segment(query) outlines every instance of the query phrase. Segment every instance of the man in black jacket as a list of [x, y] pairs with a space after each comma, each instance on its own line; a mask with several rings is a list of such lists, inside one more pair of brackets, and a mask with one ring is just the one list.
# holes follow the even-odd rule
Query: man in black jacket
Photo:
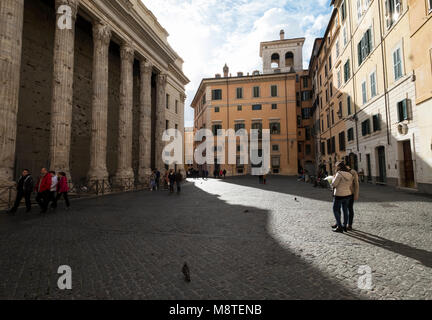
[[20, 204], [23, 197], [25, 198], [26, 210], [27, 208], [26, 212], [30, 212], [31, 210], [31, 196], [34, 186], [33, 178], [30, 174], [29, 170], [25, 169], [24, 169], [22, 173], [22, 175], [18, 181], [17, 186], [17, 193], [15, 202], [14, 206], [10, 209], [9, 213], [14, 214], [15, 214]]

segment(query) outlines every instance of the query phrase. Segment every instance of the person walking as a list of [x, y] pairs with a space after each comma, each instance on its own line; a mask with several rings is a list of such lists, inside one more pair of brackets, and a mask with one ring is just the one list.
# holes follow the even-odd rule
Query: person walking
[[63, 197], [65, 201], [67, 211], [70, 207], [70, 202], [68, 196], [69, 189], [67, 177], [65, 172], [59, 172], [57, 176], [58, 181], [57, 186], [56, 205], [57, 206], [58, 201]]
[[355, 169], [351, 169], [348, 165], [347, 168], [352, 175], [353, 177], [353, 183], [351, 187], [352, 195], [350, 199], [348, 207], [349, 215], [347, 230], [349, 231], [353, 230], [352, 225], [353, 227], [354, 215], [354, 202], [359, 200], [359, 176]]
[[150, 178], [150, 190], [153, 191], [157, 190], [156, 178], [156, 174], [155, 170], [153, 170], [151, 175]]
[[223, 173], [224, 180], [225, 178], [226, 180], [226, 176], [227, 172], [225, 168], [222, 173]]
[[47, 211], [50, 198], [50, 193], [52, 182], [52, 177], [51, 175], [46, 168], [42, 168], [41, 170], [41, 174], [36, 184], [35, 191], [37, 192], [36, 201], [39, 205], [41, 209], [41, 213], [46, 213]]
[[170, 193], [173, 193], [174, 191], [174, 184], [176, 180], [176, 177], [174, 171], [171, 169], [169, 172], [168, 176], [169, 184], [169, 189]]
[[51, 174], [52, 179], [50, 191], [49, 202], [51, 202], [51, 208], [55, 210], [57, 207], [56, 193], [57, 193], [58, 178], [55, 171], [50, 171], [49, 174]]
[[180, 194], [181, 190], [181, 184], [183, 180], [183, 177], [180, 171], [178, 171], [175, 176], [175, 180], [177, 189], [177, 194]]
[[[343, 162], [338, 162], [336, 165], [336, 174], [331, 184], [334, 190], [333, 210], [336, 221], [336, 225], [333, 226], [334, 230], [332, 231], [342, 233], [347, 231], [348, 217], [348, 208], [352, 193], [353, 176]], [[344, 217], [343, 226], [341, 220], [341, 206], [343, 211]]]
[[24, 169], [20, 178], [17, 183], [17, 192], [15, 201], [14, 205], [8, 212], [8, 213], [13, 214], [15, 214], [21, 202], [22, 198], [25, 198], [26, 210], [27, 213], [31, 211], [31, 195], [33, 191], [34, 185], [33, 179], [28, 169]]
[[156, 167], [155, 171], [156, 175], [156, 181], [155, 179], [156, 186], [156, 190], [159, 190], [160, 184], [160, 178], [161, 174], [159, 170]]

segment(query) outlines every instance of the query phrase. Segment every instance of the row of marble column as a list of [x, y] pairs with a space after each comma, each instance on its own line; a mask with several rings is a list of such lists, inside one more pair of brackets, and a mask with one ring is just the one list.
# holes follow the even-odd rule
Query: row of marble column
[[[0, 139], [0, 184], [12, 182], [14, 169], [20, 75], [24, 5], [24, 0], [0, 0], [0, 90]], [[51, 110], [50, 163], [52, 170], [70, 172], [70, 153], [72, 128], [75, 28], [79, 0], [56, 0], [56, 13], [59, 7], [66, 4], [72, 9], [72, 29], [61, 29], [56, 25], [54, 47], [53, 89]], [[112, 32], [108, 24], [97, 20], [93, 25], [93, 40], [94, 44], [92, 113], [89, 180], [108, 179], [107, 160], [108, 99], [109, 45], [111, 40]], [[133, 66], [136, 52], [132, 42], [125, 40], [120, 46], [121, 67], [118, 150], [118, 166], [115, 178], [118, 182], [135, 177], [132, 167], [133, 111]], [[144, 58], [140, 58], [140, 85], [139, 180], [146, 180], [151, 171], [151, 108], [151, 82], [153, 70], [152, 64]], [[157, 77], [156, 139], [160, 138], [165, 128], [165, 102], [166, 74], [160, 73]], [[162, 141], [156, 141], [156, 166], [162, 169]], [[57, 13], [59, 17], [63, 13]]]

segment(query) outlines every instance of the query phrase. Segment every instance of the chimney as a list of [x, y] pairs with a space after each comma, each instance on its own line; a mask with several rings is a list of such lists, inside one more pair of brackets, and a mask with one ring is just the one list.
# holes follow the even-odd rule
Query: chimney
[[284, 38], [285, 34], [283, 28], [280, 32], [280, 40], [284, 40]]
[[228, 77], [229, 73], [229, 68], [226, 63], [225, 66], [223, 68], [223, 73], [225, 78]]

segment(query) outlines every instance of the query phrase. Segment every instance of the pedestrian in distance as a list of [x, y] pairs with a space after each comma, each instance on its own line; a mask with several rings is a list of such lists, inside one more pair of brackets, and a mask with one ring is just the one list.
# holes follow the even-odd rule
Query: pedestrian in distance
[[226, 177], [227, 172], [226, 169], [223, 170], [223, 174], [224, 180]]
[[176, 176], [173, 170], [171, 169], [169, 172], [168, 176], [169, 184], [169, 189], [170, 193], [173, 193], [174, 191], [174, 184], [176, 180]]
[[41, 171], [40, 177], [39, 177], [35, 187], [35, 191], [37, 192], [36, 201], [39, 205], [41, 210], [41, 213], [46, 213], [47, 211], [50, 197], [50, 193], [52, 182], [52, 177], [51, 175], [46, 168], [42, 168]]
[[156, 167], [155, 171], [156, 175], [156, 181], [155, 179], [156, 185], [156, 189], [159, 190], [160, 184], [160, 178], [161, 174], [159, 170]]
[[65, 201], [67, 211], [70, 207], [70, 202], [68, 196], [69, 189], [67, 177], [65, 172], [59, 172], [57, 175], [58, 182], [57, 185], [56, 205], [57, 206], [58, 201], [63, 197]]
[[353, 183], [351, 187], [352, 195], [349, 202], [348, 209], [349, 213], [349, 217], [347, 229], [349, 231], [353, 230], [352, 225], [353, 227], [354, 217], [354, 202], [359, 200], [359, 191], [360, 193], [359, 186], [359, 176], [357, 172], [353, 169], [351, 169], [348, 165], [347, 168], [352, 175], [353, 177]]
[[[348, 232], [347, 228], [349, 216], [348, 209], [349, 203], [352, 196], [352, 186], [354, 178], [352, 174], [349, 171], [349, 170], [343, 162], [338, 162], [336, 165], [336, 174], [331, 184], [333, 188], [333, 194], [334, 198], [333, 205], [333, 210], [336, 221], [336, 225], [333, 226], [334, 230], [332, 231], [341, 233], [344, 232]], [[344, 219], [343, 226], [341, 220], [341, 208], [342, 208]]]
[[177, 194], [180, 194], [181, 190], [181, 184], [183, 180], [183, 177], [180, 171], [178, 171], [175, 176], [175, 181], [177, 189]]
[[49, 202], [51, 202], [51, 208], [55, 210], [57, 207], [56, 194], [57, 192], [58, 178], [55, 171], [50, 171], [49, 174], [51, 174], [52, 180], [51, 184], [50, 193]]
[[150, 176], [150, 190], [152, 191], [156, 191], [157, 189], [156, 178], [156, 174], [155, 170], [153, 170]]
[[15, 201], [14, 206], [7, 212], [15, 215], [23, 197], [25, 200], [26, 208], [26, 212], [30, 212], [31, 210], [31, 195], [33, 191], [34, 185], [33, 179], [28, 169], [24, 169], [20, 178], [17, 183], [17, 192]]

